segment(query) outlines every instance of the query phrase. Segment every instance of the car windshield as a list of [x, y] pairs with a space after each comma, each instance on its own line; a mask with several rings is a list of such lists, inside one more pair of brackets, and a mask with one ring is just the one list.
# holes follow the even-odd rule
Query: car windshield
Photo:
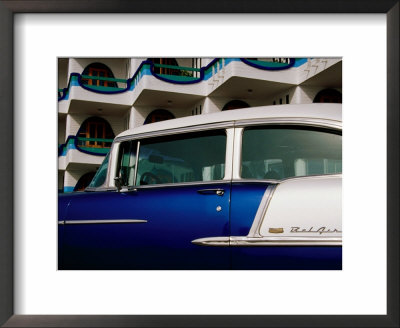
[[106, 156], [101, 165], [97, 171], [91, 182], [88, 187], [89, 188], [95, 188], [99, 187], [103, 185], [106, 179], [108, 166], [109, 161], [109, 157], [110, 151]]

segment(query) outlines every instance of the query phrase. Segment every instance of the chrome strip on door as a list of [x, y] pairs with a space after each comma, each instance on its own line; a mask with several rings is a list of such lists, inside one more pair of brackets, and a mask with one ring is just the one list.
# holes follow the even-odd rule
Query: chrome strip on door
[[78, 225], [79, 224], [105, 224], [134, 223], [145, 223], [149, 222], [147, 220], [133, 219], [118, 219], [114, 220], [70, 220], [58, 221], [58, 224], [61, 225], [66, 224], [64, 225], [74, 224]]
[[202, 238], [194, 240], [191, 242], [194, 244], [202, 246], [229, 246], [230, 241], [230, 237], [210, 237], [208, 238]]
[[340, 237], [335, 238], [305, 237], [260, 237], [235, 236], [231, 237], [216, 237], [202, 238], [191, 241], [194, 244], [202, 246], [230, 246], [234, 247], [247, 246], [260, 246], [264, 247], [267, 246], [342, 246], [342, 238]]

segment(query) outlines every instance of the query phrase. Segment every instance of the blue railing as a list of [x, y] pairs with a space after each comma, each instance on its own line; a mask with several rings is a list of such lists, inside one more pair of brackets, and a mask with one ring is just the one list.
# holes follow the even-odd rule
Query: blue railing
[[[99, 156], [105, 156], [110, 150], [111, 145], [114, 139], [96, 138], [88, 138], [78, 137], [70, 134], [64, 144], [59, 145], [58, 150], [58, 156], [65, 156], [69, 149], [75, 149], [81, 152], [92, 155]], [[89, 144], [92, 142], [94, 145]]]
[[[215, 58], [206, 66], [200, 68], [196, 68], [158, 64], [148, 60], [142, 61], [138, 68], [131, 78], [126, 80], [120, 79], [82, 75], [78, 73], [71, 73], [67, 88], [58, 90], [58, 101], [67, 100], [69, 96], [69, 91], [72, 86], [79, 86], [86, 90], [97, 93], [106, 94], [116, 94], [133, 90], [144, 75], [151, 75], [160, 80], [165, 82], [184, 85], [198, 83], [211, 77], [219, 72], [224, 67], [234, 61], [239, 61], [252, 67], [263, 70], [270, 70], [274, 71], [287, 69], [299, 66], [305, 63], [307, 59], [301, 58], [290, 58], [288, 63], [261, 61], [259, 60], [246, 58]], [[107, 86], [111, 83], [115, 85], [121, 84], [125, 87]], [[88, 81], [94, 81], [89, 85]]]

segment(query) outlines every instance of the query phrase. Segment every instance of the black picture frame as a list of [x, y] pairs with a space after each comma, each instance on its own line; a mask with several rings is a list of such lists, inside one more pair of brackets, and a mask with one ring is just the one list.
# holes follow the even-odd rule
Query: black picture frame
[[[2, 153], [0, 157], [0, 208], [1, 212], [0, 225], [0, 324], [6, 327], [196, 327], [200, 326], [209, 327], [399, 327], [399, 163], [399, 12], [399, 0], [310, 0], [306, 1], [292, 0], [269, 1], [265, 0], [207, 0], [197, 1], [173, 0], [169, 1], [161, 0], [144, 1], [110, 0], [77, 1], [71, 0], [40, 0], [34, 1], [0, 0], [0, 114], [0, 138]], [[387, 315], [315, 315], [301, 315], [283, 316], [273, 315], [235, 316], [215, 315], [211, 316], [143, 315], [13, 315], [13, 202], [17, 191], [13, 186], [13, 133], [13, 16], [17, 13], [121, 13], [129, 13], [302, 13], [384, 13], [387, 17]]]

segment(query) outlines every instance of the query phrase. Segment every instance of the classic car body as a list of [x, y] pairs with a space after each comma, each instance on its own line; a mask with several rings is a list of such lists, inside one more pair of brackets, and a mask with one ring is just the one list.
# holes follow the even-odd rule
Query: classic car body
[[115, 138], [110, 152], [86, 191], [60, 195], [58, 206], [59, 269], [337, 269], [342, 268], [341, 183], [342, 177], [341, 104], [309, 104], [260, 107], [188, 117], [150, 124], [126, 131]]

